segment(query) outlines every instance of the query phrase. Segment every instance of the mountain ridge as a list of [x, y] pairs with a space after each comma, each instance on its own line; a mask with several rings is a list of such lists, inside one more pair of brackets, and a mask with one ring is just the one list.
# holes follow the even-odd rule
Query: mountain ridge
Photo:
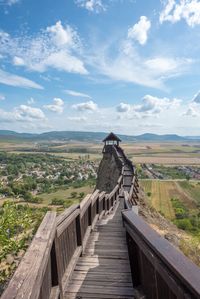
[[[70, 131], [53, 131], [41, 133], [19, 133], [15, 131], [7, 130], [0, 130], [0, 139], [20, 139], [40, 141], [44, 140], [49, 141], [53, 140], [72, 141], [102, 141], [108, 133], [104, 132], [100, 132]], [[127, 142], [146, 141], [183, 141], [181, 142], [188, 141], [200, 141], [200, 136], [180, 136], [176, 134], [163, 134], [146, 133], [139, 135], [133, 135], [117, 134], [123, 141]]]

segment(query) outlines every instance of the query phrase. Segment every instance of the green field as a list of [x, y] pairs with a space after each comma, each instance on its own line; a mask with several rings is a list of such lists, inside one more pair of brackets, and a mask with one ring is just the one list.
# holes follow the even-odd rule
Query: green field
[[[77, 188], [71, 187], [63, 189], [59, 189], [58, 191], [50, 193], [43, 193], [38, 195], [38, 197], [42, 199], [42, 204], [45, 205], [50, 205], [53, 199], [59, 199], [64, 200], [67, 206], [69, 206], [74, 203], [78, 203], [80, 201], [80, 197], [79, 195], [80, 193], [84, 193], [84, 195], [87, 195], [88, 193], [92, 193], [94, 189], [94, 185], [92, 186], [86, 185], [88, 186], [85, 186]], [[77, 194], [73, 199], [71, 195], [74, 192], [78, 193]]]
[[165, 217], [173, 222], [177, 227], [186, 231], [199, 238], [200, 238], [200, 200], [200, 185], [198, 182], [178, 181], [180, 182], [172, 181], [148, 180], [141, 180], [140, 182], [143, 187], [146, 194], [147, 200], [149, 204]]
[[[180, 200], [184, 205], [191, 213], [195, 213], [198, 209], [198, 204], [200, 196], [200, 185], [197, 183], [195, 183], [184, 181], [177, 182], [172, 180], [172, 181], [148, 180], [141, 180], [140, 182], [144, 190], [147, 195], [148, 201], [153, 207], [167, 218], [171, 220], [175, 219], [175, 217], [171, 201], [172, 198], [176, 198]], [[195, 187], [192, 186], [195, 185]]]
[[200, 182], [194, 182], [182, 181], [184, 182], [179, 182], [180, 187], [188, 194], [188, 196], [192, 197], [197, 203], [200, 207]]
[[[95, 186], [93, 185], [89, 185], [88, 183], [88, 185], [76, 188], [71, 186], [72, 187], [67, 188], [63, 187], [54, 192], [48, 193], [42, 193], [36, 196], [42, 200], [41, 203], [30, 203], [26, 202], [22, 199], [18, 198], [19, 199], [12, 198], [0, 199], [0, 206], [2, 206], [5, 201], [8, 201], [16, 203], [21, 204], [27, 205], [31, 207], [46, 207], [50, 208], [54, 210], [56, 209], [56, 204], [52, 205], [52, 200], [56, 199], [59, 200], [64, 200], [65, 206], [66, 207], [70, 206], [72, 204], [80, 202], [81, 198], [80, 197], [80, 193], [84, 193], [84, 196], [88, 194], [93, 192]], [[77, 195], [73, 197], [71, 196], [74, 191]], [[57, 206], [61, 206], [63, 205], [59, 205]]]

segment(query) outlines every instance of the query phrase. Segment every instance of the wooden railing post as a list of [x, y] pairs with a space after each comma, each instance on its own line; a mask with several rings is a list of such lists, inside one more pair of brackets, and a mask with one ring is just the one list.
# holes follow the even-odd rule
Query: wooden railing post
[[56, 254], [55, 243], [55, 239], [52, 246], [51, 255], [51, 270], [52, 284], [53, 288], [54, 286], [58, 286], [59, 282], [58, 281], [58, 271], [57, 267]]
[[82, 246], [82, 240], [83, 242], [82, 237], [82, 232], [81, 225], [80, 212], [76, 219], [76, 225], [77, 239], [77, 244], [78, 246]]
[[138, 249], [137, 245], [132, 239], [128, 233], [126, 233], [126, 237], [128, 250], [130, 264], [132, 276], [132, 280], [133, 284], [134, 287], [138, 287], [141, 283], [140, 273], [139, 258], [139, 251], [138, 253], [139, 247]]

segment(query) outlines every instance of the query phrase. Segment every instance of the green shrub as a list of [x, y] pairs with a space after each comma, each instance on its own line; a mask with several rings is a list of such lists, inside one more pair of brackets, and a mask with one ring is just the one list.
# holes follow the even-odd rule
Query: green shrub
[[190, 219], [186, 218], [182, 219], [177, 219], [173, 222], [177, 225], [178, 228], [183, 230], [190, 231], [194, 228], [193, 227], [190, 221]]
[[65, 203], [66, 202], [62, 199], [60, 199], [54, 198], [53, 200], [52, 198], [51, 205], [64, 205]]
[[76, 198], [77, 196], [77, 192], [71, 192], [71, 198]]

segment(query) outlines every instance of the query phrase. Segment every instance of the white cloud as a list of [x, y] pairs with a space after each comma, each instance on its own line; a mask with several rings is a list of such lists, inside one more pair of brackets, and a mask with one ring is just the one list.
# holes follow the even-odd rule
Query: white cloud
[[46, 29], [41, 31], [35, 36], [27, 36], [11, 37], [7, 32], [0, 32], [0, 54], [5, 56], [11, 58], [13, 64], [17, 66], [21, 66], [33, 71], [44, 72], [51, 68], [67, 72], [86, 74], [88, 73], [83, 63], [79, 57], [80, 56], [81, 44], [78, 33], [69, 26], [62, 25], [61, 21], [59, 21], [52, 26], [47, 27]]
[[181, 68], [182, 69], [193, 62], [193, 60], [184, 58], [177, 58], [159, 57], [155, 57], [145, 61], [144, 63], [147, 68], [153, 72], [159, 72], [163, 74], [168, 73], [173, 73], [180, 72]]
[[65, 90], [64, 92], [69, 95], [75, 97], [79, 97], [90, 98], [92, 97], [87, 94], [71, 90]]
[[15, 109], [16, 114], [19, 119], [31, 119], [42, 120], [46, 119], [46, 118], [43, 112], [40, 108], [36, 108], [25, 105], [20, 105], [19, 107]]
[[182, 114], [183, 116], [196, 117], [200, 116], [200, 112], [195, 109], [195, 107], [191, 106]]
[[173, 0], [167, 0], [169, 1], [165, 2], [165, 6], [163, 10], [160, 15], [160, 23], [167, 21], [172, 22], [170, 23], [175, 23], [183, 19], [189, 26], [193, 27], [200, 24], [200, 1], [196, 0], [181, 0], [177, 1]]
[[13, 60], [13, 64], [17, 66], [24, 66], [25, 64], [24, 60], [22, 58], [15, 56], [14, 56]]
[[54, 98], [53, 100], [53, 104], [48, 105], [44, 105], [44, 108], [53, 112], [60, 114], [62, 114], [64, 110], [64, 101], [62, 99], [58, 98]]
[[142, 103], [141, 105], [135, 106], [135, 111], [140, 112], [149, 112], [153, 114], [157, 114], [166, 109], [177, 107], [180, 105], [181, 100], [176, 99], [160, 98], [153, 96], [149, 95], [145, 95], [143, 98]]
[[194, 61], [186, 57], [173, 57], [173, 55], [162, 55], [154, 56], [150, 54], [146, 54], [143, 52], [139, 52], [132, 40], [128, 38], [125, 38], [117, 41], [118, 46], [119, 44], [117, 51], [113, 51], [115, 45], [111, 40], [109, 43], [97, 45], [98, 49], [97, 52], [96, 47], [91, 51], [95, 54], [86, 57], [88, 65], [90, 65], [100, 74], [114, 80], [138, 84], [144, 86], [162, 89], [166, 89], [165, 82], [172, 77], [177, 77], [186, 73], [189, 71]]
[[52, 37], [52, 41], [53, 40], [55, 44], [61, 45], [65, 45], [67, 44], [71, 46], [75, 45], [74, 44], [74, 37], [76, 36], [76, 32], [72, 30], [73, 29], [69, 26], [66, 26], [66, 28], [63, 27], [61, 21], [59, 21], [54, 25], [49, 27], [48, 26], [46, 31], [51, 33]]
[[144, 45], [147, 41], [148, 37], [148, 33], [151, 27], [151, 23], [146, 16], [141, 16], [139, 22], [134, 25], [133, 27], [129, 28], [128, 33], [128, 38], [131, 39], [137, 40], [141, 45]]
[[176, 99], [160, 98], [153, 96], [149, 95], [145, 95], [142, 100], [143, 101], [139, 104], [135, 104], [131, 105], [130, 104], [120, 103], [116, 108], [117, 112], [120, 113], [118, 116], [119, 119], [130, 119], [137, 118], [156, 117], [160, 115], [163, 112], [167, 110], [176, 108], [180, 106], [181, 100]]
[[75, 122], [80, 122], [85, 121], [83, 122], [87, 121], [87, 118], [84, 116], [79, 116], [81, 117], [77, 116], [70, 116], [72, 117], [68, 117], [68, 120]]
[[86, 102], [85, 102], [77, 104], [72, 105], [72, 108], [79, 111], [93, 111], [97, 110], [98, 107], [96, 103], [92, 101], [88, 101]]
[[162, 89], [165, 89], [165, 83], [169, 78], [174, 77], [180, 76], [188, 71], [193, 62], [192, 60], [185, 58], [161, 57], [163, 56], [148, 58], [143, 57], [133, 48], [124, 48], [124, 43], [122, 49], [118, 55], [110, 57], [109, 54], [109, 49], [104, 51], [95, 57], [91, 62], [93, 67], [97, 69], [97, 71], [103, 75], [115, 80], [134, 83], [140, 85]]
[[82, 61], [66, 52], [63, 50], [60, 51], [55, 53], [50, 54], [46, 59], [44, 59], [42, 64], [41, 65], [39, 64], [35, 65], [35, 70], [41, 71], [41, 72], [45, 71], [48, 67], [51, 67], [63, 71], [74, 73], [87, 74], [87, 72]]
[[126, 112], [127, 112], [131, 110], [131, 105], [121, 102], [116, 108], [117, 112], [123, 112], [121, 113]]
[[0, 83], [7, 85], [18, 87], [29, 88], [39, 89], [43, 89], [44, 88], [40, 85], [24, 77], [19, 76], [6, 72], [5, 71], [0, 69]]
[[20, 105], [19, 107], [15, 107], [13, 110], [8, 112], [1, 109], [0, 110], [0, 122], [35, 122], [42, 121], [46, 122], [47, 120], [43, 112], [40, 108], [31, 107], [26, 105]]
[[76, 0], [75, 3], [79, 6], [88, 10], [89, 11], [97, 13], [99, 13], [106, 10], [106, 5], [102, 3], [104, 2], [101, 0]]
[[194, 96], [192, 99], [192, 100], [189, 101], [186, 111], [183, 112], [182, 115], [185, 116], [196, 118], [196, 117], [200, 116], [200, 91], [198, 91]]

